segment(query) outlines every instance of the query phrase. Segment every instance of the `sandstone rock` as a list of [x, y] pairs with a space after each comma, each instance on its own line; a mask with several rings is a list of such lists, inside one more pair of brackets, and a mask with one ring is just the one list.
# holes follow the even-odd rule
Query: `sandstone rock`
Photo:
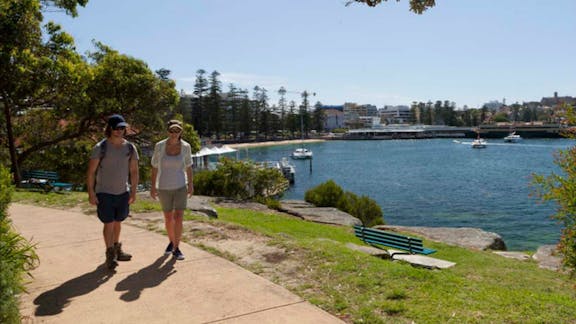
[[374, 228], [385, 230], [398, 231], [417, 234], [431, 240], [468, 248], [480, 250], [496, 250], [505, 251], [506, 247], [505, 243], [499, 235], [491, 232], [487, 232], [477, 228], [470, 228], [464, 227], [460, 228], [438, 227], [418, 227], [402, 226], [380, 225]]
[[561, 265], [562, 259], [557, 254], [555, 245], [545, 245], [538, 248], [537, 252], [533, 255], [533, 259], [537, 260], [540, 268], [552, 270], [557, 271], [561, 269]]
[[210, 203], [214, 201], [214, 198], [205, 196], [193, 196], [187, 199], [187, 209], [197, 213], [205, 215], [211, 218], [218, 218], [218, 214], [216, 210], [212, 207]]
[[313, 205], [303, 201], [288, 200], [286, 201], [281, 201], [281, 206], [280, 211], [288, 213], [306, 220], [321, 223], [350, 226], [357, 225], [361, 225], [361, 221], [357, 218], [336, 208], [330, 207], [316, 207]]
[[530, 260], [532, 258], [527, 254], [522, 252], [508, 251], [494, 251], [494, 253], [504, 257], [524, 261]]

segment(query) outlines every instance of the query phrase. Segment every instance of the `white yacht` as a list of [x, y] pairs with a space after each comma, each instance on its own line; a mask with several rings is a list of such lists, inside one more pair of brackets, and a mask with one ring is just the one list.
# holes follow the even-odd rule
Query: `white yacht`
[[476, 138], [478, 139], [473, 140], [471, 144], [471, 147], [475, 149], [487, 148], [487, 141], [481, 138]]
[[522, 140], [522, 137], [514, 132], [511, 132], [510, 134], [505, 137], [504, 138], [504, 142], [512, 143], [516, 143]]
[[293, 152], [291, 156], [294, 159], [312, 159], [313, 155], [312, 151], [306, 148], [300, 147], [301, 148], [296, 148]]

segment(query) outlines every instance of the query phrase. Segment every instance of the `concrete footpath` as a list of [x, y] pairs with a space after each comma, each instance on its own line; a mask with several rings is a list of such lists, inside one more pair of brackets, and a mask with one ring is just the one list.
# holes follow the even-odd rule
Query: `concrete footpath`
[[184, 243], [180, 247], [187, 258], [182, 261], [176, 261], [170, 256], [162, 255], [168, 240], [166, 236], [127, 225], [123, 226], [121, 238], [125, 251], [133, 255], [132, 261], [120, 262], [114, 273], [104, 267], [105, 258], [101, 224], [96, 216], [89, 216], [79, 212], [16, 204], [10, 204], [9, 213], [15, 229], [34, 244], [41, 263], [32, 273], [34, 278], [27, 284], [28, 294], [21, 295], [21, 313], [24, 323], [294, 323], [343, 323], [341, 320], [314, 306], [285, 289], [226, 260]]

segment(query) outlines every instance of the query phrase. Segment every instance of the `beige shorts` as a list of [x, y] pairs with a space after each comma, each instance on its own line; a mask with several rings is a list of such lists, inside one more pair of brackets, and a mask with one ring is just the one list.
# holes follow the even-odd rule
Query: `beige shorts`
[[163, 211], [185, 210], [187, 206], [187, 190], [186, 186], [181, 188], [172, 190], [158, 190], [158, 195]]

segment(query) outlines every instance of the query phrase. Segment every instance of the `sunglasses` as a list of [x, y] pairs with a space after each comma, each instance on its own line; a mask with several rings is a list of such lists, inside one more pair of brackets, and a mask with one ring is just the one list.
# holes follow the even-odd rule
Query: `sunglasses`
[[121, 127], [116, 127], [112, 129], [114, 130], [124, 130], [127, 128], [124, 126], [119, 126]]
[[169, 133], [177, 134], [175, 133], [179, 133], [182, 132], [178, 129], [171, 129], [170, 128]]

